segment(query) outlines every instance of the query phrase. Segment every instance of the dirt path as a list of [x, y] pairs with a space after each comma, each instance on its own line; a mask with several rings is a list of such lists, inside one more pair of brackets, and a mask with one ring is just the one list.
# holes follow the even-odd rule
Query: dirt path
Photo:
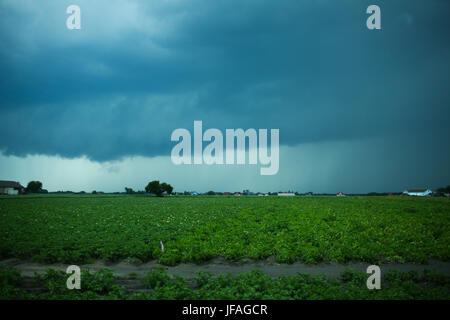
[[[259, 269], [265, 274], [276, 277], [286, 275], [294, 275], [298, 273], [304, 273], [314, 275], [324, 274], [329, 278], [336, 278], [346, 269], [365, 272], [369, 264], [360, 262], [344, 264], [335, 263], [310, 265], [299, 262], [291, 264], [277, 264], [273, 258], [260, 261], [247, 261], [231, 262], [222, 258], [216, 258], [203, 264], [197, 264], [185, 263], [174, 266], [168, 267], [168, 273], [182, 276], [188, 278], [192, 278], [196, 277], [199, 271], [209, 272], [213, 274], [225, 274], [230, 273], [234, 275], [250, 271], [254, 269]], [[103, 268], [107, 268], [111, 269], [120, 277], [126, 277], [133, 273], [137, 276], [142, 276], [148, 272], [153, 268], [161, 265], [154, 261], [143, 263], [132, 263], [125, 261], [114, 263], [107, 263], [103, 261], [96, 261], [95, 263], [80, 265], [82, 270], [98, 271]], [[45, 273], [49, 269], [61, 270], [65, 271], [68, 265], [66, 264], [40, 264], [12, 258], [0, 261], [0, 265], [12, 266], [21, 271], [22, 276], [29, 277], [33, 277], [35, 272], [39, 274]], [[416, 271], [420, 273], [426, 269], [435, 270], [445, 274], [450, 275], [450, 262], [445, 262], [433, 260], [426, 265], [416, 264], [380, 264], [382, 274], [392, 269], [402, 271]]]

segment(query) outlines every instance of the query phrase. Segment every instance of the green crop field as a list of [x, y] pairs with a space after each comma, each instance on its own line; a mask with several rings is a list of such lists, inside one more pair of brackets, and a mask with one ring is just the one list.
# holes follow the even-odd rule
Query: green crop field
[[[145, 261], [157, 258], [161, 264], [172, 265], [181, 262], [200, 262], [219, 256], [234, 260], [244, 258], [263, 259], [273, 255], [278, 262], [289, 263], [299, 260], [309, 263], [325, 261], [344, 262], [348, 261], [383, 262], [408, 262], [423, 263], [431, 259], [448, 261], [450, 256], [450, 200], [443, 198], [413, 198], [349, 197], [345, 198], [315, 197], [280, 198], [274, 197], [170, 197], [160, 198], [140, 196], [31, 196], [0, 198], [0, 258], [14, 257], [41, 262], [83, 263], [93, 259], [104, 259], [112, 261], [128, 258], [135, 258]], [[164, 253], [160, 247], [160, 240], [164, 245]]]
[[[260, 261], [271, 257], [279, 263], [291, 263], [299, 261], [309, 264], [358, 261], [374, 264], [385, 263], [426, 263], [431, 260], [450, 261], [450, 200], [445, 198], [380, 197], [295, 197], [291, 198], [215, 196], [193, 197], [167, 197], [161, 198], [136, 195], [40, 195], [38, 196], [0, 197], [0, 259], [14, 258], [42, 263], [84, 264], [97, 260], [116, 261], [127, 259], [142, 261], [158, 260], [160, 264], [169, 266], [184, 262], [203, 263], [219, 256], [231, 261], [247, 259]], [[227, 298], [242, 297], [218, 290], [218, 282], [249, 281], [246, 277], [264, 282], [271, 289], [260, 296], [243, 296], [242, 298], [290, 296], [287, 279], [271, 280], [258, 272], [235, 278], [210, 278], [200, 277], [197, 281], [209, 281], [210, 295], [197, 296], [191, 292], [185, 297]], [[332, 290], [320, 297], [329, 298], [334, 286], [325, 280], [300, 277], [288, 280], [311, 288], [313, 282]], [[448, 298], [449, 288], [448, 277], [440, 278], [439, 298]], [[281, 281], [288, 291], [276, 293], [272, 292], [279, 285], [272, 281]], [[171, 280], [161, 273], [166, 282], [176, 286], [180, 279]], [[3, 277], [10, 279], [11, 270], [2, 270]], [[159, 298], [174, 298], [165, 291]], [[356, 293], [347, 297], [359, 298], [367, 296]], [[422, 288], [418, 297], [427, 297]], [[335, 297], [346, 297], [345, 290]], [[405, 288], [403, 297], [411, 297]], [[405, 277], [395, 274], [392, 279]], [[161, 250], [160, 241], [165, 247]]]

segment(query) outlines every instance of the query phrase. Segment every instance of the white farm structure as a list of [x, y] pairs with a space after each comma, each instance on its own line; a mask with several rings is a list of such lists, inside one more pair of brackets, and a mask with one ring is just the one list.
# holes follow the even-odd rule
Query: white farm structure
[[419, 196], [423, 197], [426, 196], [430, 196], [432, 195], [432, 191], [429, 189], [414, 189], [410, 190], [405, 190], [403, 193], [403, 194], [411, 196]]
[[11, 181], [6, 181], [0, 180], [0, 194], [11, 195], [16, 195], [22, 193], [23, 189], [23, 185], [22, 187], [19, 182]]
[[295, 193], [289, 192], [280, 192], [279, 191], [278, 196], [286, 196], [290, 197], [291, 196], [295, 196]]

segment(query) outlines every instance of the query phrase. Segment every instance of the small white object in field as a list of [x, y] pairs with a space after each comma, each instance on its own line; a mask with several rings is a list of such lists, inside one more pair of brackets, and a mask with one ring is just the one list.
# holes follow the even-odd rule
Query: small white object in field
[[164, 252], [164, 246], [162, 241], [160, 241], [160, 243], [161, 251]]

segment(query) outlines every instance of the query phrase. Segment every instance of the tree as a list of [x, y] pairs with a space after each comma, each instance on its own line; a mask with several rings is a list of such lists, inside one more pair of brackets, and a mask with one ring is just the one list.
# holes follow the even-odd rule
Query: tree
[[26, 192], [33, 193], [40, 193], [42, 189], [42, 183], [39, 181], [30, 181], [27, 186], [26, 188]]
[[154, 180], [154, 181], [149, 182], [147, 186], [145, 188], [146, 192], [155, 194], [156, 196], [161, 197], [162, 197], [164, 192], [167, 192], [167, 194], [171, 194], [173, 190], [173, 187], [169, 184], [162, 182], [164, 183], [160, 183], [158, 180]]
[[450, 193], [450, 186], [446, 186], [448, 187], [442, 187], [438, 189], [437, 188], [437, 193], [441, 194]]
[[126, 194], [133, 194], [134, 192], [132, 188], [129, 188], [125, 187]]
[[163, 192], [167, 192], [167, 194], [171, 195], [173, 191], [173, 187], [171, 185], [164, 182], [164, 183], [161, 184], [161, 189], [162, 187]]
[[149, 182], [145, 189], [148, 193], [152, 193], [159, 197], [161, 197], [164, 191], [163, 191], [159, 182], [160, 181], [155, 180], [150, 182]]

